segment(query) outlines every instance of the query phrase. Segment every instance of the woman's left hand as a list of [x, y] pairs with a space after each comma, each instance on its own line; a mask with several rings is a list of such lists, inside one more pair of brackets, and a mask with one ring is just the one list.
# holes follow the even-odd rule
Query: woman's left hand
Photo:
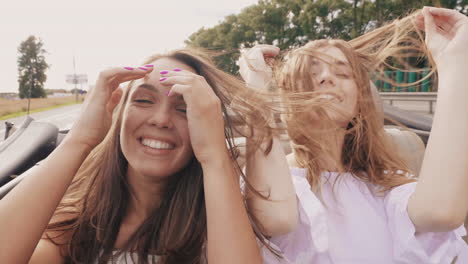
[[164, 85], [171, 86], [168, 96], [182, 96], [187, 106], [187, 118], [191, 143], [195, 156], [201, 164], [216, 160], [220, 152], [227, 152], [224, 130], [224, 121], [221, 109], [221, 101], [207, 82], [204, 77], [183, 69], [182, 71], [171, 71], [167, 74], [163, 75], [166, 79], [160, 82]]
[[437, 110], [434, 117], [429, 140], [427, 144], [421, 169], [416, 189], [409, 199], [407, 210], [410, 217], [416, 228], [416, 232], [444, 232], [451, 231], [463, 224], [468, 211], [468, 193], [465, 188], [468, 184], [468, 142], [466, 138], [468, 131], [468, 120], [466, 116], [468, 109], [466, 102], [468, 98], [468, 91], [466, 83], [466, 77], [468, 73], [468, 18], [454, 10], [438, 8], [425, 7], [422, 13], [415, 18], [418, 26], [426, 31], [426, 44], [436, 63], [438, 72]]
[[420, 15], [416, 16], [416, 22], [418, 26], [426, 32], [426, 44], [435, 61], [438, 66], [445, 65], [461, 59], [460, 56], [464, 56], [468, 60], [467, 46], [468, 48], [468, 17], [455, 10], [442, 8], [428, 7], [424, 7]]

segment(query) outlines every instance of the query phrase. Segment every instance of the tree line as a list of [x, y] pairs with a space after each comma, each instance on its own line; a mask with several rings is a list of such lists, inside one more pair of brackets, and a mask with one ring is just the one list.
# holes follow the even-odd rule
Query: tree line
[[[301, 46], [311, 40], [327, 38], [335, 38], [347, 40], [351, 39], [380, 26], [386, 22], [405, 15], [413, 10], [421, 8], [426, 5], [438, 6], [457, 10], [468, 16], [468, 0], [321, 0], [259, 0], [258, 3], [245, 8], [238, 14], [233, 14], [225, 17], [223, 21], [211, 28], [201, 28], [187, 38], [186, 44], [205, 48], [216, 52], [215, 62], [222, 70], [235, 74], [239, 73], [236, 63], [239, 57], [241, 48], [247, 48], [259, 44], [274, 44], [283, 50]], [[43, 86], [48, 77], [45, 72], [51, 66], [46, 63], [45, 58], [46, 51], [43, 47], [43, 41], [34, 36], [30, 36], [18, 46], [18, 72], [19, 94], [20, 98], [34, 98], [47, 96]]]
[[239, 57], [241, 48], [247, 48], [259, 44], [274, 44], [283, 50], [300, 46], [313, 39], [334, 38], [347, 40], [351, 39], [380, 26], [384, 23], [405, 15], [412, 11], [427, 5], [443, 7], [457, 10], [468, 16], [468, 0], [423, 0], [419, 1], [403, 0], [260, 0], [258, 3], [245, 8], [238, 14], [233, 14], [226, 17], [218, 24], [210, 28], [201, 28], [186, 39], [186, 44], [201, 47], [215, 51], [220, 54], [214, 59], [220, 68], [233, 74], [239, 73], [236, 62]]

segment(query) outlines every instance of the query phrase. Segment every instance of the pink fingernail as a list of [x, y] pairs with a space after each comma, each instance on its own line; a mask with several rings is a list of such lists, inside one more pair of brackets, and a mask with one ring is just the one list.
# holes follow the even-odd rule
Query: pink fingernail
[[179, 69], [174, 69], [173, 71], [174, 71], [178, 72], [183, 70]]
[[146, 67], [151, 67], [155, 66], [151, 64], [147, 64], [147, 65], [144, 66]]
[[172, 90], [169, 90], [166, 95], [169, 96], [171, 91]]
[[159, 79], [161, 81], [167, 80], [166, 79], [168, 78], [164, 77]]
[[124, 67], [124, 69], [129, 70], [134, 70], [134, 68], [130, 67]]
[[137, 67], [142, 70], [147, 71], [149, 69], [142, 67]]
[[160, 74], [166, 74], [170, 72], [167, 71], [160, 71]]

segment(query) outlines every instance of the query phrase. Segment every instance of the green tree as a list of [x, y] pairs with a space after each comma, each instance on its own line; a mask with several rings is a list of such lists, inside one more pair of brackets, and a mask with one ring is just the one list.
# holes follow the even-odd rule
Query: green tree
[[401, 0], [259, 0], [258, 3], [245, 8], [238, 15], [229, 15], [219, 24], [211, 28], [203, 28], [192, 34], [185, 43], [189, 45], [199, 46], [211, 50], [217, 51], [220, 55], [216, 57], [215, 61], [220, 68], [230, 73], [237, 74], [238, 70], [236, 62], [240, 54], [239, 49], [252, 46], [256, 44], [273, 44], [284, 50], [304, 45], [310, 40], [328, 38], [334, 38], [348, 40], [361, 35], [378, 27], [387, 22], [406, 15], [415, 10], [427, 5], [437, 6], [455, 9], [468, 15], [468, 0], [423, 0], [419, 1]]
[[43, 47], [43, 42], [34, 36], [29, 36], [26, 40], [21, 43], [18, 49], [19, 55], [17, 60], [18, 66], [18, 70], [19, 94], [20, 98], [42, 98], [47, 96], [44, 88], [44, 84], [47, 79], [47, 76], [45, 72], [49, 66], [45, 60], [46, 51]]

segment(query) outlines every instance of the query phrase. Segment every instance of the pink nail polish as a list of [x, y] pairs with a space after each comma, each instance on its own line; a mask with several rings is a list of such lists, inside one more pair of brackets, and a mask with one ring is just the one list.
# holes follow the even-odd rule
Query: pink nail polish
[[167, 79], [166, 77], [162, 77], [164, 78], [160, 78], [160, 81], [163, 81]]
[[174, 71], [178, 72], [183, 70], [179, 69], [174, 69], [173, 71]]
[[135, 68], [129, 67], [124, 67], [124, 69], [129, 70], [133, 70]]
[[137, 67], [142, 70], [147, 71], [148, 69], [144, 67]]
[[148, 65], [145, 65], [145, 67], [151, 67], [151, 68], [155, 65], [150, 64], [146, 64]]
[[169, 96], [171, 91], [172, 90], [169, 90], [166, 95]]
[[160, 74], [166, 74], [170, 72], [167, 71], [160, 71]]

